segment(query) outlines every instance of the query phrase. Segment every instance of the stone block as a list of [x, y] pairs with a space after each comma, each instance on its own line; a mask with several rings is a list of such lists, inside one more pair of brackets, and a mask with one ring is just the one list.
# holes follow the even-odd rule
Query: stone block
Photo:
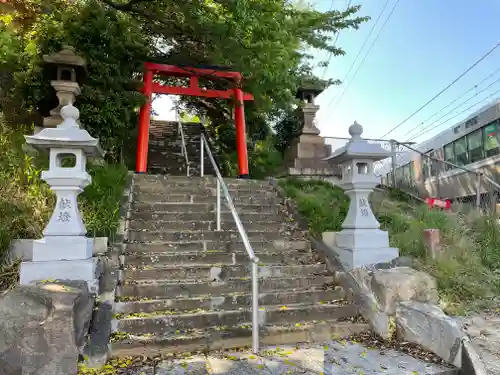
[[0, 298], [0, 349], [0, 367], [3, 375], [16, 375], [20, 374], [41, 375], [72, 375], [77, 373], [77, 367], [78, 357], [83, 348], [89, 327], [94, 302], [85, 282], [70, 281], [66, 282], [21, 286], [8, 292]]
[[326, 245], [331, 247], [335, 246], [335, 237], [337, 232], [323, 232], [322, 235], [322, 239], [323, 241]]
[[33, 241], [35, 240], [29, 239], [16, 239], [11, 242], [9, 253], [9, 257], [8, 255], [10, 261], [15, 261], [19, 259], [26, 260], [32, 260], [33, 250]]
[[53, 279], [54, 280], [83, 280], [87, 282], [92, 292], [97, 291], [98, 285], [98, 279], [97, 258], [88, 258], [90, 259], [78, 260], [72, 260], [68, 261], [64, 260], [58, 261], [36, 262], [22, 262], [20, 269], [20, 284], [25, 285], [45, 280]]
[[384, 270], [377, 270], [373, 275], [370, 286], [372, 292], [383, 311], [390, 315], [395, 314], [397, 301], [408, 301], [412, 300], [434, 304], [438, 304], [438, 297], [436, 280], [431, 276], [424, 272], [418, 271], [408, 267], [400, 267]]
[[457, 321], [449, 317], [437, 306], [415, 301], [405, 301], [398, 303], [396, 314], [397, 336], [403, 340], [416, 343], [438, 355], [444, 360], [453, 365], [460, 368], [462, 360], [462, 340], [466, 334], [461, 330]]
[[388, 232], [377, 229], [343, 229], [337, 233], [336, 240], [336, 246], [343, 248], [362, 248], [366, 249], [375, 248], [389, 248], [389, 239]]
[[41, 262], [67, 260], [77, 260], [88, 259], [92, 257], [93, 247], [93, 240], [83, 236], [48, 236], [35, 241], [34, 240], [32, 262]]
[[[14, 239], [11, 243], [9, 254], [9, 260], [14, 261], [20, 259], [24, 261], [33, 261], [33, 247], [35, 240], [31, 239]], [[91, 239], [93, 242], [92, 254], [102, 254], [107, 252], [108, 241], [108, 237], [96, 237]]]
[[398, 248], [355, 248], [357, 249], [335, 247], [334, 249], [338, 258], [346, 270], [351, 270], [368, 265], [383, 262], [389, 262], [398, 256]]
[[428, 256], [433, 259], [437, 259], [441, 256], [442, 248], [440, 242], [440, 233], [439, 229], [424, 229], [424, 243], [426, 247]]
[[373, 273], [365, 268], [359, 268], [348, 272], [340, 272], [336, 273], [336, 279], [346, 291], [346, 293], [356, 305], [360, 314], [366, 319], [374, 332], [384, 339], [388, 339], [392, 337], [393, 333], [393, 328], [391, 324], [392, 318], [386, 313], [380, 307], [370, 290], [370, 286]]

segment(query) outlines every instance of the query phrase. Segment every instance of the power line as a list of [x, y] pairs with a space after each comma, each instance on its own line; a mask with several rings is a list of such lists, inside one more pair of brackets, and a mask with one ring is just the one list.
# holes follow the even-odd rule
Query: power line
[[[482, 83], [486, 81], [497, 73], [500, 72], [500, 68], [499, 68], [478, 83], [471, 87], [458, 97], [434, 113], [425, 120], [420, 123], [416, 128], [412, 129], [408, 132], [405, 134], [408, 136], [417, 129], [418, 132], [418, 128], [439, 113], [443, 111], [450, 106], [456, 102], [461, 99], [470, 92], [479, 87]], [[483, 91], [484, 91], [484, 89], [476, 93], [476, 95]], [[474, 96], [472, 96], [472, 97], [467, 100], [471, 100]], [[427, 126], [424, 130], [428, 128]], [[487, 87], [487, 88], [491, 86], [491, 85]], [[463, 105], [464, 103], [460, 104]], [[438, 120], [435, 121], [439, 121], [439, 118]], [[496, 82], [499, 80], [495, 81]]]
[[[323, 75], [322, 73], [322, 78], [324, 79], [329, 65], [333, 56], [333, 52], [331, 52], [330, 51], [328, 60], [324, 68]], [[338, 41], [340, 33], [340, 30], [338, 30], [336, 34], [335, 41], [334, 39], [333, 47], [336, 47], [336, 45]], [[347, 11], [348, 10], [352, 2], [352, 0], [349, 0], [346, 7], [345, 11]], [[331, 5], [329, 11], [330, 11], [333, 9], [334, 1], [335, 0], [331, 0]]]
[[499, 89], [485, 98], [479, 101], [467, 108], [451, 117], [437, 125], [435, 128], [436, 129], [453, 119], [476, 106], [484, 102], [492, 97], [497, 94], [500, 93], [500, 89]]
[[500, 46], [500, 43], [498, 43], [484, 55], [465, 71], [454, 80], [437, 94], [427, 102], [390, 130], [380, 138], [384, 138], [405, 123], [438, 97], [459, 80], [464, 76], [477, 65], [487, 57], [496, 49]]
[[414, 139], [422, 134], [434, 124], [442, 119], [471, 100], [492, 86], [496, 83], [500, 81], [500, 77], [482, 89], [466, 100], [462, 102], [446, 113], [426, 126], [425, 128], [421, 129], [419, 133], [411, 137], [410, 140]]
[[[400, 0], [397, 0], [392, 9], [378, 33], [372, 42], [367, 52], [364, 56], [361, 62], [358, 66], [355, 72], [347, 84], [345, 85], [343, 90], [334, 105], [334, 108], [340, 102], [347, 90], [349, 86], [354, 80], [355, 77], [381, 34], [393, 13]], [[370, 32], [368, 36], [365, 40], [362, 46], [353, 62], [350, 67], [344, 79], [346, 79], [356, 62], [363, 49], [372, 33], [383, 13], [388, 4], [389, 0], [386, 0], [384, 6]], [[333, 97], [328, 106], [330, 107], [334, 99]]]

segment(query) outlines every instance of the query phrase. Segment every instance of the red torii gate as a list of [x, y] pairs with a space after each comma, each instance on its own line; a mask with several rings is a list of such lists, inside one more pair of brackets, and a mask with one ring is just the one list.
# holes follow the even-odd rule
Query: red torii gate
[[[240, 87], [243, 78], [241, 73], [237, 72], [195, 68], [184, 68], [176, 66], [146, 62], [144, 65], [144, 77], [143, 75], [144, 86], [141, 91], [147, 98], [147, 103], [141, 107], [139, 115], [139, 125], [136, 164], [136, 173], [145, 173], [147, 168], [150, 116], [152, 105], [152, 94], [155, 93], [229, 99], [234, 97], [234, 114], [235, 122], [239, 172], [240, 178], [248, 178], [248, 159], [246, 143], [246, 137], [244, 107], [244, 100], [249, 101], [255, 99], [250, 93], [244, 93]], [[229, 79], [235, 81], [235, 88], [226, 90], [212, 90], [204, 89], [199, 87], [198, 77], [203, 77]], [[184, 77], [190, 77], [190, 82], [189, 87], [173, 86], [163, 85], [153, 81], [154, 74], [159, 74], [167, 76]]]

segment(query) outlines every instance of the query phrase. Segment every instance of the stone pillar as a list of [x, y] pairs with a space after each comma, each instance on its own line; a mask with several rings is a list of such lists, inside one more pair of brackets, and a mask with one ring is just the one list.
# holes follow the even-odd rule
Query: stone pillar
[[79, 128], [77, 121], [79, 117], [79, 111], [70, 104], [62, 108], [61, 115], [64, 121], [55, 128], [46, 128], [35, 135], [26, 137], [27, 143], [38, 149], [48, 150], [50, 159], [49, 170], [42, 172], [42, 177], [50, 186], [57, 198], [54, 211], [43, 233], [44, 238], [34, 241], [32, 261], [21, 263], [20, 280], [22, 284], [30, 284], [37, 281], [50, 279], [65, 280], [82, 280], [88, 282], [91, 289], [96, 287], [96, 263], [93, 257], [93, 240], [86, 237], [86, 230], [78, 206], [77, 197], [91, 181], [91, 177], [86, 171], [86, 164], [87, 156], [99, 156], [103, 154], [96, 139], [91, 137], [87, 131]]
[[325, 159], [335, 165], [340, 165], [342, 172], [342, 178], [339, 185], [351, 199], [347, 215], [342, 225], [342, 230], [335, 234], [335, 250], [341, 263], [349, 270], [376, 263], [389, 262], [393, 259], [398, 257], [398, 249], [389, 247], [388, 233], [379, 229], [380, 225], [373, 214], [369, 201], [369, 196], [373, 190], [380, 182], [373, 172], [373, 162], [389, 157], [389, 153], [377, 144], [371, 144], [361, 138], [363, 128], [355, 122], [349, 129], [351, 139], [347, 145], [334, 152], [332, 156]]
[[303, 102], [302, 106], [298, 109], [298, 116], [303, 126], [301, 134], [292, 142], [291, 147], [287, 151], [285, 157], [288, 175], [311, 176], [326, 176], [324, 177], [339, 175], [338, 169], [331, 166], [323, 160], [325, 158], [331, 154], [331, 147], [326, 145], [323, 138], [319, 136], [320, 132], [315, 125], [315, 116], [320, 107], [314, 103], [314, 98], [323, 91], [320, 89], [308, 88], [310, 89], [299, 89], [298, 96]]

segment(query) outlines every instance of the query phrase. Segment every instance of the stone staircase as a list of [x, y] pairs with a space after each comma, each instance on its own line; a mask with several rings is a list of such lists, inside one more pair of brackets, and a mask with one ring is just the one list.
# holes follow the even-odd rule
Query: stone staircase
[[[182, 154], [182, 146], [181, 137], [178, 130], [178, 123], [171, 121], [151, 121], [150, 130], [150, 139], [148, 157], [148, 171], [152, 173], [176, 176], [186, 176], [187, 168], [184, 156]], [[182, 123], [190, 170], [190, 176], [200, 176], [200, 134], [204, 131], [199, 123]], [[206, 154], [204, 155], [205, 164], [205, 174], [211, 175], [215, 174]]]
[[[215, 232], [215, 179], [211, 177], [176, 177], [152, 175], [135, 175], [133, 184], [131, 209], [128, 216], [128, 240], [120, 262], [121, 266], [113, 326], [112, 356], [139, 355], [153, 356], [159, 353], [205, 351], [246, 346], [251, 344], [251, 282], [249, 261], [229, 210], [223, 203], [221, 216], [223, 231]], [[260, 344], [279, 344], [329, 340], [366, 329], [366, 325], [353, 323], [348, 319], [357, 315], [356, 308], [345, 301], [344, 291], [334, 283], [334, 278], [327, 272], [325, 264], [315, 261], [309, 243], [285, 210], [272, 186], [264, 181], [226, 179], [227, 184], [255, 252], [259, 259], [259, 315], [261, 326]]]

